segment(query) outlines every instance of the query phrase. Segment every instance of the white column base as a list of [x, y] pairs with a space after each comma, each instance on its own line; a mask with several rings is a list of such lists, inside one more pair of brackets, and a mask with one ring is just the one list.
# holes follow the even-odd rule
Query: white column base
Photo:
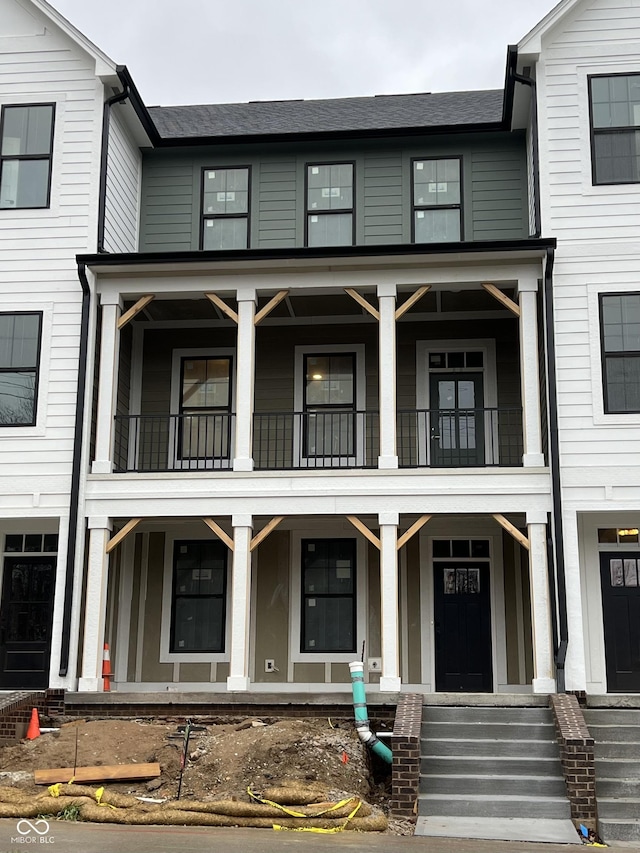
[[103, 692], [103, 679], [89, 678], [80, 677], [78, 683], [78, 692]]
[[91, 467], [91, 473], [98, 474], [109, 474], [113, 473], [113, 465], [112, 461], [108, 460], [93, 460]]
[[254, 469], [254, 463], [252, 458], [242, 458], [238, 457], [233, 460], [233, 470], [243, 472], [252, 472]]
[[523, 456], [523, 467], [545, 467], [546, 463], [543, 454], [533, 453], [525, 453]]
[[[379, 684], [379, 688], [381, 692], [399, 692], [401, 689], [401, 678], [397, 677], [381, 676]], [[370, 684], [368, 689], [371, 689]]]
[[378, 456], [378, 469], [398, 469], [398, 456]]
[[532, 681], [533, 694], [552, 694], [556, 692], [556, 681], [552, 678], [534, 678]]
[[248, 691], [250, 686], [250, 682], [248, 677], [236, 676], [229, 676], [227, 679], [227, 691]]

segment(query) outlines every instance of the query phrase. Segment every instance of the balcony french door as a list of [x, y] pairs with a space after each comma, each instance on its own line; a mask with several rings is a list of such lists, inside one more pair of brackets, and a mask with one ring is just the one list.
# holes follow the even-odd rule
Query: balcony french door
[[430, 373], [430, 404], [431, 414], [429, 427], [430, 433], [428, 440], [429, 444], [430, 466], [438, 467], [483, 466], [485, 462], [485, 427], [483, 373]]

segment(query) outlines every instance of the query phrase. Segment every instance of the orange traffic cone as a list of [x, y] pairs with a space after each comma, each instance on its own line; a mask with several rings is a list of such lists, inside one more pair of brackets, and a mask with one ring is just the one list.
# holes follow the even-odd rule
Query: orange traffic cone
[[110, 659], [110, 655], [109, 644], [105, 642], [104, 644], [102, 669], [103, 683], [103, 692], [110, 692], [110, 681], [112, 674]]
[[32, 740], [39, 737], [40, 733], [39, 718], [37, 709], [33, 707], [29, 725], [27, 731], [26, 735], [26, 739]]

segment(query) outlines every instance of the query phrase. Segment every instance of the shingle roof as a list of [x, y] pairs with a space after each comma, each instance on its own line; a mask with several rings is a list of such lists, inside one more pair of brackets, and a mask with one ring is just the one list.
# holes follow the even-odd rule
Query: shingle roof
[[499, 123], [502, 117], [503, 90], [476, 91], [427, 94], [391, 95], [323, 100], [273, 101], [226, 104], [158, 107], [149, 107], [149, 113], [162, 139], [298, 134], [332, 132], [387, 131], [395, 129], [450, 127]]

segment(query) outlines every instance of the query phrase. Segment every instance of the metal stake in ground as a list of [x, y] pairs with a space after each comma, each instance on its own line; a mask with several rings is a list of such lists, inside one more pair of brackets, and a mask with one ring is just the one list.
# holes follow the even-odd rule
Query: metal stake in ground
[[179, 783], [177, 795], [177, 799], [180, 799], [183, 775], [184, 770], [188, 759], [188, 748], [192, 725], [190, 719], [187, 719], [184, 731], [184, 746], [180, 764], [180, 770]]

